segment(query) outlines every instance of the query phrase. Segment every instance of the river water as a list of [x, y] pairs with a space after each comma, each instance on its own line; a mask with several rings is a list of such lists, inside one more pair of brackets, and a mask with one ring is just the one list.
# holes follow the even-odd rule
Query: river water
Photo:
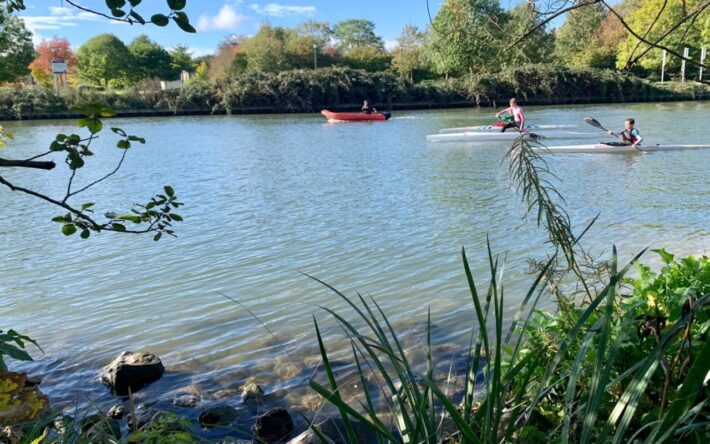
[[[44, 376], [43, 389], [58, 403], [107, 402], [111, 399], [97, 380], [98, 370], [123, 350], [149, 350], [161, 356], [169, 372], [157, 390], [166, 391], [191, 386], [213, 391], [256, 374], [271, 391], [290, 390], [306, 379], [294, 377], [316, 352], [312, 317], [315, 313], [328, 335], [340, 332], [320, 305], [350, 314], [342, 300], [303, 273], [322, 279], [349, 295], [372, 295], [402, 330], [417, 329], [430, 307], [438, 343], [465, 343], [472, 324], [472, 310], [459, 253], [465, 247], [482, 286], [487, 280], [485, 241], [488, 235], [494, 251], [506, 255], [507, 307], [512, 311], [533, 279], [526, 272], [526, 259], [545, 256], [544, 231], [523, 218], [524, 207], [505, 177], [504, 144], [426, 144], [425, 136], [447, 127], [489, 123], [491, 110], [399, 112], [388, 123], [328, 124], [318, 115], [237, 116], [113, 119], [109, 124], [147, 138], [147, 144], [132, 151], [118, 174], [76, 202], [98, 202], [97, 211], [122, 210], [171, 184], [185, 206], [180, 212], [186, 221], [177, 225], [177, 237], [154, 242], [147, 236], [100, 234], [85, 241], [64, 237], [50, 218], [62, 213], [27, 196], [0, 190], [2, 329], [13, 328], [38, 340], [45, 354], [32, 350], [36, 362], [13, 367]], [[608, 254], [615, 243], [626, 260], [648, 245], [681, 254], [710, 252], [710, 150], [629, 155], [558, 155], [548, 159], [574, 224], [583, 225], [596, 215], [601, 215], [585, 241], [600, 254]], [[710, 102], [531, 108], [526, 111], [531, 122], [585, 125], [581, 119], [589, 114], [611, 127], [622, 128], [625, 117], [633, 117], [647, 142], [710, 143], [707, 130]], [[56, 133], [73, 131], [70, 121], [5, 122], [17, 139], [4, 154], [21, 159], [43, 151]], [[64, 190], [67, 174], [61, 166], [52, 172], [2, 171], [6, 178], [57, 196]], [[90, 168], [78, 175], [81, 184], [111, 169], [119, 154], [109, 133], [97, 144]], [[275, 334], [273, 338], [248, 309]], [[240, 306], [220, 294], [239, 300]]]

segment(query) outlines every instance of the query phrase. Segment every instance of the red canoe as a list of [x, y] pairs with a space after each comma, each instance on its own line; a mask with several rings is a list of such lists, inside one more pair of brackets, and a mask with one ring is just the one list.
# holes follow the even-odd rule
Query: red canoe
[[334, 121], [384, 121], [390, 118], [391, 114], [388, 112], [367, 114], [361, 113], [339, 113], [333, 112], [326, 110], [322, 110], [321, 113], [323, 115], [328, 119]]

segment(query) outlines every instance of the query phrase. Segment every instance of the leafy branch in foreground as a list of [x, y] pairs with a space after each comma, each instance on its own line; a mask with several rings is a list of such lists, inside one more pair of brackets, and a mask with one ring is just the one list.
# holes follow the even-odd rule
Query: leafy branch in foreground
[[92, 232], [108, 231], [139, 234], [144, 233], [154, 233], [154, 240], [159, 240], [165, 233], [174, 237], [173, 222], [183, 221], [182, 217], [172, 211], [183, 205], [178, 199], [173, 188], [169, 186], [164, 186], [164, 193], [157, 194], [144, 204], [136, 204], [127, 212], [105, 212], [106, 221], [98, 222], [93, 214], [95, 203], [90, 202], [75, 206], [69, 203], [70, 199], [96, 186], [117, 173], [123, 164], [129, 149], [136, 143], [144, 144], [146, 139], [126, 133], [123, 129], [114, 127], [110, 130], [119, 137], [115, 147], [121, 150], [121, 155], [114, 169], [97, 179], [82, 186], [76, 186], [77, 173], [94, 154], [91, 146], [104, 128], [102, 118], [115, 116], [115, 112], [99, 104], [89, 104], [73, 110], [86, 116], [78, 121], [78, 126], [87, 130], [89, 134], [85, 136], [77, 134], [59, 134], [51, 144], [49, 151], [24, 160], [0, 159], [0, 167], [18, 167], [51, 170], [57, 165], [52, 161], [36, 160], [53, 154], [66, 154], [64, 162], [71, 172], [64, 194], [60, 197], [54, 198], [34, 190], [17, 185], [0, 175], [0, 183], [12, 190], [30, 195], [66, 210], [65, 214], [55, 217], [53, 221], [62, 224], [62, 233], [69, 236], [79, 232], [82, 239], [89, 238]]

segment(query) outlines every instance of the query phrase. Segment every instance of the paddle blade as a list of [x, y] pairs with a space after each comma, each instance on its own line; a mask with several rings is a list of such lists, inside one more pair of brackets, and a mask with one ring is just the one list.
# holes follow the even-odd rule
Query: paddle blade
[[584, 119], [585, 123], [586, 123], [592, 126], [600, 129], [605, 131], [609, 131], [601, 125], [596, 119], [589, 117], [585, 117]]

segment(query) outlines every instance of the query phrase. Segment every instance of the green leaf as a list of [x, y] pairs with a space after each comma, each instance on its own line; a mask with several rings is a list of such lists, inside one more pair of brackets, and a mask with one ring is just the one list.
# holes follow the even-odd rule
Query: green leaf
[[59, 216], [52, 218], [52, 220], [53, 222], [62, 223], [62, 224], [65, 223], [65, 219], [64, 216]]
[[154, 241], [159, 241], [161, 238], [162, 237], [162, 233], [158, 232], [153, 238]]
[[120, 128], [115, 127], [111, 127], [111, 131], [123, 137], [126, 137], [126, 135], [125, 131]]
[[90, 209], [90, 208], [94, 206], [94, 203], [91, 202], [89, 203], [82, 204], [81, 209], [84, 210]]
[[128, 140], [132, 141], [136, 141], [142, 143], [140, 144], [145, 144], [145, 140], [144, 138], [132, 135], [130, 136], [128, 136]]
[[76, 226], [73, 224], [65, 224], [62, 228], [62, 233], [66, 236], [70, 236], [76, 232], [77, 230]]
[[167, 3], [170, 8], [171, 9], [176, 11], [184, 9], [186, 5], [186, 0], [167, 0]]
[[158, 26], [162, 27], [166, 26], [170, 22], [169, 21], [168, 17], [162, 14], [154, 14], [151, 18], [151, 22]]
[[80, 237], [83, 239], [88, 239], [90, 236], [90, 230], [86, 229], [85, 229], [81, 232]]
[[[174, 15], [173, 19], [174, 21], [183, 31], [190, 33], [196, 33], [196, 29], [191, 25], [190, 24], [185, 14], [181, 12], [177, 12], [175, 17]], [[184, 19], [177, 15], [178, 14], [182, 14], [186, 17]]]
[[674, 255], [668, 252], [664, 249], [656, 249], [652, 251], [658, 254], [661, 258], [663, 262], [667, 264], [671, 264], [674, 260]]
[[142, 0], [129, 0], [129, 4], [130, 3], [132, 7], [134, 7], [140, 4]]
[[125, 6], [125, 0], [106, 0], [105, 2], [108, 8], [111, 9], [116, 9]]
[[173, 197], [174, 195], [174, 189], [170, 186], [165, 186], [164, 189], [165, 192], [168, 196]]
[[126, 15], [126, 12], [120, 9], [115, 9], [111, 10], [111, 12], [114, 17], [122, 17]]
[[118, 223], [114, 223], [110, 225], [113, 229], [114, 230], [120, 232], [124, 232], [126, 231], [126, 227], [123, 225]]
[[89, 117], [78, 120], [78, 127], [86, 127], [93, 135], [101, 131], [103, 127], [103, 124], [100, 119], [96, 118]]
[[129, 149], [131, 145], [129, 141], [127, 140], [121, 140], [117, 142], [117, 147], [121, 149]]
[[183, 220], [183, 218], [177, 214], [170, 214], [170, 218], [174, 221], [182, 222]]
[[144, 25], [146, 22], [144, 18], [133, 10], [131, 10], [129, 14], [131, 17], [141, 24]]

